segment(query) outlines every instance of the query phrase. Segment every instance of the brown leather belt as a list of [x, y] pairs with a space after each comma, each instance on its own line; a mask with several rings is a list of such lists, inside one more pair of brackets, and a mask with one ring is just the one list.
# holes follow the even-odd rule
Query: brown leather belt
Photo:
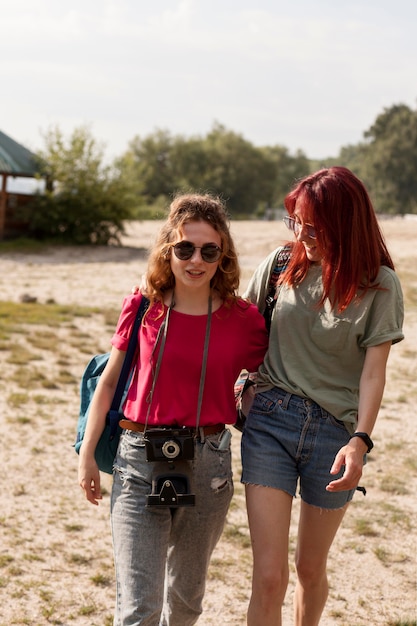
[[[131, 430], [137, 432], [145, 432], [145, 425], [141, 423], [134, 422], [126, 419], [122, 419], [119, 423], [120, 427], [124, 429]], [[202, 430], [205, 436], [213, 435], [222, 432], [226, 426], [223, 424], [214, 424], [216, 425], [202, 426], [198, 428], [199, 432]], [[177, 426], [167, 426], [167, 428], [182, 428], [176, 425]], [[147, 428], [150, 430], [153, 428], [158, 428], [160, 427], [151, 426]]]

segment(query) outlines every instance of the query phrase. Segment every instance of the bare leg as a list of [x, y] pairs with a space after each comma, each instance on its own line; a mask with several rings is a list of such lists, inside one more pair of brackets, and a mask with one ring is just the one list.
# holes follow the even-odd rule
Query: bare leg
[[296, 566], [298, 578], [295, 591], [294, 602], [294, 626], [318, 626], [328, 595], [327, 559], [330, 548], [348, 506], [335, 510], [326, 510], [311, 506], [302, 501], [301, 506], [298, 535], [298, 541], [296, 553]]
[[247, 622], [248, 626], [282, 626], [281, 611], [288, 583], [288, 540], [292, 503], [292, 496], [280, 490], [256, 485], [246, 485], [246, 499], [253, 554], [253, 570], [252, 593], [248, 611]]

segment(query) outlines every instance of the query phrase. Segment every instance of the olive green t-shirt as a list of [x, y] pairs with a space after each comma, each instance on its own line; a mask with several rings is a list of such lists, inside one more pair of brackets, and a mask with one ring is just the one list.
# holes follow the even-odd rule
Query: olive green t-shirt
[[[318, 309], [317, 304], [322, 294], [322, 282], [321, 265], [312, 265], [305, 279], [295, 287], [280, 286], [277, 301], [272, 317], [268, 351], [258, 371], [257, 391], [264, 391], [276, 386], [288, 392], [313, 400], [336, 418], [345, 422], [348, 429], [352, 431], [357, 418], [360, 378], [367, 348], [389, 341], [395, 343], [403, 340], [402, 326], [404, 313], [401, 287], [395, 272], [385, 266], [381, 266], [376, 282], [378, 289], [368, 289], [364, 296], [351, 303], [342, 313], [335, 312], [327, 301]], [[258, 305], [259, 310], [263, 312], [270, 274], [278, 249], [267, 257], [254, 274], [244, 296]]]

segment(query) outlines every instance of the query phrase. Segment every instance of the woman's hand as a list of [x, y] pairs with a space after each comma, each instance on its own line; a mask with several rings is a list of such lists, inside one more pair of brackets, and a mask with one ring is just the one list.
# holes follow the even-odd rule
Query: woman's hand
[[357, 437], [350, 439], [345, 446], [341, 448], [336, 456], [330, 472], [332, 474], [338, 474], [345, 465], [344, 473], [342, 477], [330, 482], [325, 489], [330, 492], [335, 492], [356, 489], [362, 476], [363, 466], [363, 457], [367, 450], [367, 447], [363, 440]]
[[95, 505], [99, 505], [99, 500], [102, 500], [100, 481], [100, 473], [95, 459], [89, 457], [84, 459], [84, 455], [82, 453], [82, 447], [81, 445], [78, 475], [79, 486], [84, 490], [86, 498], [88, 501]]
[[255, 396], [255, 389], [256, 389], [255, 385], [250, 385], [244, 392], [241, 399], [241, 409], [244, 415], [248, 416], [252, 406]]

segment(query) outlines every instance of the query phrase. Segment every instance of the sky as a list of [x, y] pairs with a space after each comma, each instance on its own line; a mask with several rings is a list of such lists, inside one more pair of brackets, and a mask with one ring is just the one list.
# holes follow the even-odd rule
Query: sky
[[337, 156], [341, 147], [358, 143], [384, 109], [400, 103], [417, 108], [417, 2], [413, 0], [296, 0], [91, 0], [0, 0], [0, 81], [0, 130], [35, 152], [45, 148], [45, 133], [56, 126], [68, 138], [76, 128], [87, 126], [110, 160], [124, 154], [134, 137], [146, 137], [160, 128], [184, 137], [205, 136], [217, 122], [257, 146], [285, 146], [291, 155], [301, 149], [310, 160]]

